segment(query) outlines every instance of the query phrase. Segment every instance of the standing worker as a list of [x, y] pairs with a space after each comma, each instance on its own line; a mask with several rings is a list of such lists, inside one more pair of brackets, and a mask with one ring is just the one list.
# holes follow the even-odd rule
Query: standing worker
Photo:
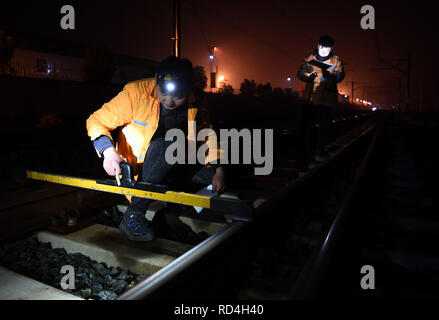
[[[223, 168], [215, 163], [219, 155], [216, 138], [207, 136], [208, 153], [205, 160], [205, 165], [199, 165], [169, 164], [165, 158], [166, 150], [174, 141], [165, 141], [166, 131], [174, 129], [179, 129], [183, 131], [188, 140], [194, 140], [189, 128], [195, 120], [197, 132], [203, 128], [211, 128], [209, 117], [206, 106], [196, 98], [193, 92], [193, 66], [189, 60], [170, 56], [159, 64], [156, 77], [134, 81], [127, 84], [119, 94], [92, 114], [87, 120], [87, 130], [99, 157], [104, 157], [103, 166], [108, 175], [114, 176], [121, 172], [120, 163], [125, 160], [134, 166], [134, 172], [138, 173], [138, 181], [155, 184], [162, 184], [174, 168], [181, 174], [190, 174], [193, 182], [207, 185], [212, 184], [213, 191], [222, 191], [224, 187], [224, 175]], [[150, 241], [154, 239], [154, 230], [145, 216], [149, 203], [153, 200], [141, 198], [132, 197], [130, 205], [124, 215], [119, 228], [128, 239], [135, 241]], [[123, 127], [115, 148], [110, 131], [119, 127]]]
[[312, 161], [315, 156], [324, 157], [328, 155], [324, 149], [329, 140], [329, 128], [332, 118], [332, 109], [336, 106], [338, 93], [337, 84], [343, 80], [345, 76], [343, 65], [341, 58], [333, 54], [333, 50], [335, 42], [333, 38], [327, 35], [322, 35], [319, 40], [317, 47], [312, 54], [308, 55], [304, 60], [298, 72], [298, 78], [307, 83], [302, 95], [304, 101], [302, 122], [303, 146], [303, 155], [306, 162]]

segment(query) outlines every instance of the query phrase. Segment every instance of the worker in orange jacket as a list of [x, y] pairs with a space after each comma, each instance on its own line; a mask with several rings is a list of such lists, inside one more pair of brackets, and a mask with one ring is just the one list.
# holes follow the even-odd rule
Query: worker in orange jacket
[[[132, 164], [138, 176], [138, 181], [156, 184], [162, 184], [176, 166], [167, 162], [165, 157], [166, 149], [174, 142], [165, 140], [166, 131], [173, 129], [179, 129], [183, 131], [188, 140], [196, 140], [195, 133], [189, 128], [195, 120], [197, 132], [203, 128], [211, 128], [207, 108], [195, 94], [193, 88], [193, 69], [192, 64], [189, 60], [170, 56], [159, 64], [156, 77], [134, 81], [127, 84], [119, 94], [96, 111], [86, 121], [87, 130], [99, 157], [103, 157], [103, 166], [108, 175], [113, 176], [120, 173], [120, 162], [126, 161]], [[220, 191], [224, 189], [224, 172], [222, 167], [217, 164], [220, 155], [214, 131], [210, 131], [206, 142], [209, 151], [205, 158], [205, 166], [198, 165], [184, 166], [184, 172], [195, 173], [191, 180], [205, 185], [212, 184], [213, 191]], [[154, 239], [154, 231], [149, 222], [145, 217], [145, 213], [151, 200], [142, 198], [132, 197], [131, 202], [123, 217], [119, 227], [128, 239], [136, 241], [150, 241]], [[109, 131], [123, 126], [115, 146]]]
[[[331, 123], [333, 108], [336, 106], [338, 93], [337, 84], [343, 80], [345, 75], [342, 59], [333, 53], [335, 41], [333, 38], [327, 35], [322, 35], [315, 50], [305, 58], [298, 71], [298, 78], [306, 83], [305, 89], [302, 94], [302, 99], [304, 103], [302, 121], [303, 155], [305, 162], [312, 161], [315, 156], [325, 157], [328, 155], [324, 148], [329, 140], [329, 128]], [[320, 67], [318, 63], [329, 68]]]

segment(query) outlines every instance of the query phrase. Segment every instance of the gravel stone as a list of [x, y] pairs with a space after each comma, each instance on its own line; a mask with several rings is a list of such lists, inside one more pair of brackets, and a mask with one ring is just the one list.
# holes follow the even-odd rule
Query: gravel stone
[[[64, 291], [86, 299], [114, 300], [120, 294], [129, 289], [134, 279], [138, 279], [138, 276], [126, 270], [122, 270], [118, 267], [108, 267], [104, 264], [93, 261], [89, 258], [79, 253], [73, 253], [69, 254], [62, 248], [52, 248], [50, 243], [43, 243], [38, 241], [38, 239], [32, 237], [1, 245], [0, 246], [0, 265], [44, 283], [48, 284], [60, 289], [60, 281], [64, 275], [60, 273], [61, 266], [69, 264], [73, 266], [75, 270], [75, 290], [68, 289]], [[149, 275], [140, 275], [140, 277], [146, 277]]]
[[98, 293], [104, 289], [101, 283], [97, 282], [93, 282], [92, 287], [91, 286], [92, 293], [97, 295]]
[[81, 295], [82, 298], [87, 299], [91, 297], [92, 293], [90, 288], [85, 288], [87, 289], [84, 289], [80, 291]]
[[104, 290], [100, 292], [99, 293], [98, 295], [101, 300], [114, 300], [118, 297], [117, 296], [114, 292], [105, 290]]

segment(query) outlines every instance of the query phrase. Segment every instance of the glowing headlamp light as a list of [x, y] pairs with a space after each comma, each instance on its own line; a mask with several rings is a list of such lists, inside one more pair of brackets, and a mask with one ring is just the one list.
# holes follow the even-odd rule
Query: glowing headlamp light
[[182, 96], [187, 93], [188, 89], [187, 84], [183, 81], [179, 75], [169, 74], [162, 74], [157, 76], [157, 83], [160, 87], [163, 92], [172, 95], [178, 96], [178, 97]]
[[168, 75], [169, 76], [164, 76], [163, 79], [164, 86], [163, 86], [168, 93], [173, 93], [175, 90], [176, 92], [177, 85], [175, 80], [174, 77], [172, 77]]
[[174, 91], [176, 87], [175, 83], [171, 82], [168, 82], [166, 85], [166, 89], [168, 92], [172, 92]]

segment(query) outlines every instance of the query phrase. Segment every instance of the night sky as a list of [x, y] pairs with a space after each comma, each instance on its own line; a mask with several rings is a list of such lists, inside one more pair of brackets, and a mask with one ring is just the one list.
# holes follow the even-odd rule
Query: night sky
[[[253, 79], [257, 82], [270, 82], [273, 87], [287, 87], [286, 76], [292, 76], [295, 90], [305, 85], [296, 76], [301, 60], [314, 49], [321, 34], [328, 34], [335, 38], [336, 43], [334, 52], [342, 58], [345, 64], [346, 78], [339, 86], [340, 93], [351, 94], [351, 81], [355, 81], [355, 97], [364, 97], [378, 104], [393, 104], [397, 102], [399, 83], [406, 87], [406, 77], [397, 71], [373, 72], [369, 70], [378, 63], [378, 52], [382, 58], [406, 58], [410, 47], [412, 59], [412, 95], [414, 103], [438, 107], [439, 100], [437, 75], [439, 68], [435, 62], [438, 45], [435, 25], [439, 17], [432, 2], [412, 1], [299, 1], [250, 1], [224, 0], [220, 1], [182, 0], [182, 55], [192, 60], [194, 65], [202, 65], [209, 72], [209, 46], [218, 46], [217, 56], [220, 73], [237, 89], [244, 78]], [[14, 2], [1, 10], [0, 27], [15, 32], [24, 32], [84, 44], [104, 45], [116, 53], [159, 60], [172, 53], [172, 0], [145, 1], [68, 1], [76, 10], [76, 30], [61, 30], [59, 23], [61, 18], [60, 7], [67, 2]], [[361, 17], [360, 8], [366, 4], [374, 6], [376, 17], [376, 30], [363, 30], [360, 26]], [[397, 66], [406, 70], [406, 64], [402, 62]]]

